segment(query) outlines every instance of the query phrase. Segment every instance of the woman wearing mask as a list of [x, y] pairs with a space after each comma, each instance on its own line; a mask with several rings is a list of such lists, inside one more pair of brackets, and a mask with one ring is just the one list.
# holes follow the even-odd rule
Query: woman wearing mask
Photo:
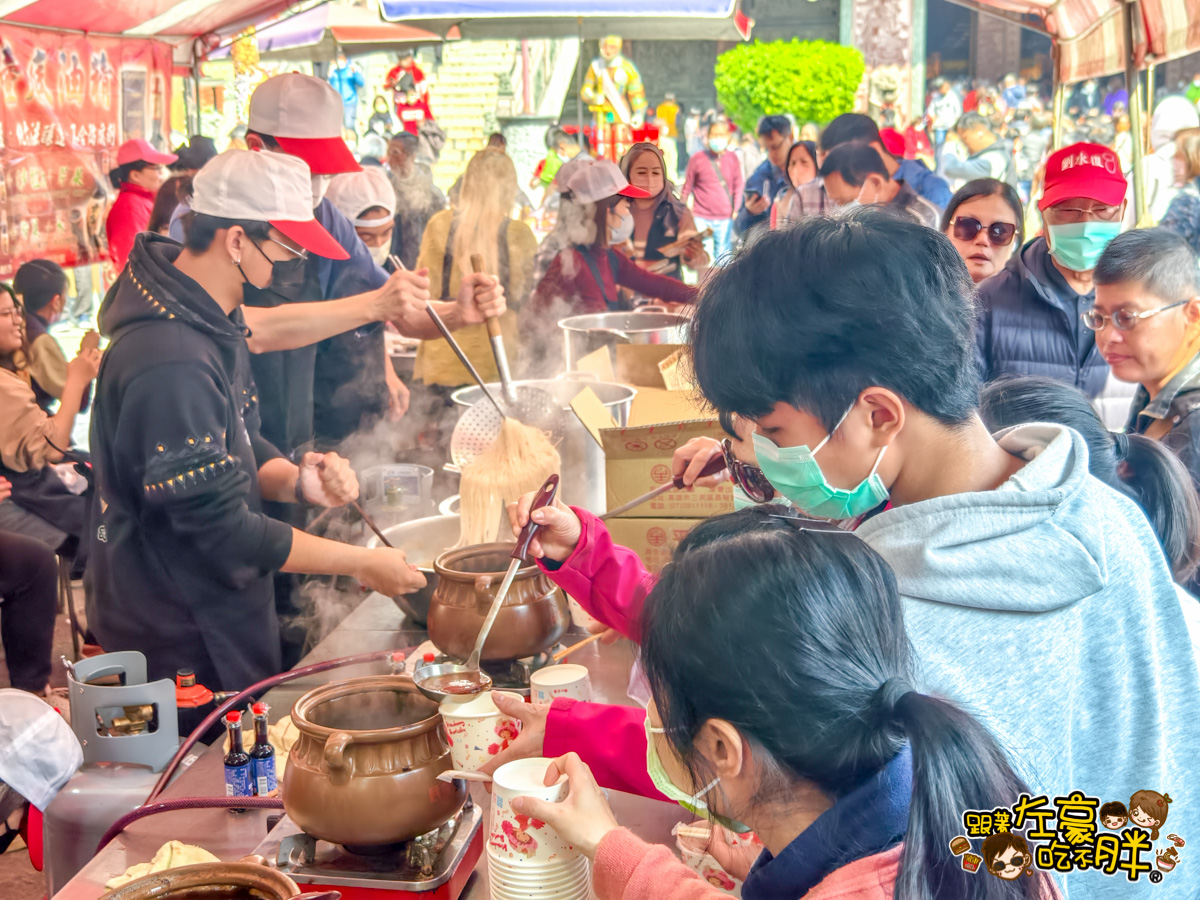
[[251, 373], [241, 306], [293, 268], [301, 268], [308, 253], [345, 260], [347, 252], [315, 219], [309, 166], [295, 156], [234, 150], [214, 157], [196, 177], [185, 246], [153, 235], [139, 235], [126, 269], [106, 298], [100, 315], [104, 332], [113, 337], [97, 382], [91, 441], [99, 509], [87, 574], [89, 624], [107, 650], [138, 650], [146, 655], [150, 679], [170, 677], [183, 665], [194, 669], [199, 681], [215, 689], [238, 690], [282, 670], [280, 636], [272, 583], [275, 571], [350, 576], [386, 594], [413, 592], [425, 583], [399, 550], [360, 548], [315, 537], [262, 513], [263, 501], [340, 506], [358, 497], [357, 480], [345, 460], [334, 454], [304, 453], [295, 465], [260, 435], [259, 397]]
[[[729, 828], [754, 831], [765, 847], [744, 883], [744, 897], [879, 900], [892, 897], [1017, 898], [1052, 897], [1056, 892], [1042, 873], [1018, 878], [1033, 860], [1025, 859], [987, 875], [970, 873], [947, 848], [962, 831], [962, 810], [1007, 807], [1026, 789], [984, 727], [957, 706], [919, 690], [894, 574], [884, 561], [853, 534], [810, 530], [797, 521], [758, 507], [704, 521], [684, 539], [646, 601], [641, 617], [642, 659], [653, 697], [645, 716], [648, 774], [662, 794]], [[593, 859], [593, 888], [599, 900], [634, 900], [664, 896], [699, 899], [726, 897], [663, 847], [646, 844], [618, 824], [589, 769], [572, 753], [554, 761], [546, 780], [567, 775], [570, 795], [561, 804], [516, 798], [514, 812], [544, 821]], [[733, 679], [711, 660], [738, 658], [755, 647], [755, 663]]]
[[631, 184], [647, 192], [649, 196], [632, 200], [631, 206], [631, 235], [613, 235], [613, 244], [622, 244], [627, 236], [632, 242], [633, 250], [632, 258], [647, 270], [681, 280], [683, 264], [694, 270], [710, 263], [699, 238], [690, 239], [682, 252], [673, 257], [664, 257], [659, 251], [659, 247], [676, 242], [683, 235], [696, 235], [698, 231], [691, 212], [674, 196], [674, 186], [665, 176], [666, 168], [662, 152], [654, 143], [638, 142], [626, 152], [620, 163], [621, 170]]
[[819, 168], [816, 161], [816, 144], [811, 141], [799, 140], [789, 150], [786, 162], [785, 172], [788, 183], [788, 189], [780, 193], [772, 205], [770, 223], [771, 228], [786, 227], [793, 218], [797, 218], [801, 213], [799, 206], [801, 201], [796, 189], [816, 179]]
[[1174, 165], [1177, 181], [1182, 187], [1171, 202], [1161, 222], [1161, 226], [1182, 236], [1194, 252], [1200, 253], [1200, 128], [1188, 128], [1175, 135], [1175, 150]]
[[[695, 298], [696, 289], [671, 278], [646, 271], [610, 246], [614, 236], [627, 231], [633, 222], [628, 200], [648, 199], [648, 192], [631, 185], [615, 164], [605, 160], [590, 160], [576, 165], [566, 181], [558, 218], [571, 245], [558, 253], [521, 314], [521, 327], [530, 351], [552, 339], [559, 320], [570, 315], [616, 311], [622, 308], [617, 286], [625, 287], [641, 295], [672, 303], [689, 303]], [[545, 358], [534, 360], [532, 352], [525, 353], [525, 368], [549, 375]]]
[[373, 102], [373, 111], [367, 122], [367, 131], [375, 133], [388, 140], [392, 137], [394, 121], [388, 101], [382, 96], [377, 95]]
[[997, 179], [985, 178], [968, 182], [955, 193], [942, 216], [941, 229], [949, 238], [965, 261], [973, 281], [977, 284], [1004, 268], [1016, 248], [1022, 245], [1024, 215], [1019, 196], [1013, 187]]

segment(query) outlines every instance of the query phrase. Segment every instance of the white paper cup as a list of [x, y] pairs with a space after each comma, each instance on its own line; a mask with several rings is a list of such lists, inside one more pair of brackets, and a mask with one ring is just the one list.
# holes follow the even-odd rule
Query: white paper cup
[[585, 666], [574, 664], [560, 664], [545, 667], [534, 672], [530, 679], [531, 702], [540, 705], [548, 705], [555, 699], [561, 697], [582, 701], [591, 701], [592, 693], [589, 671]]
[[[464, 771], [476, 771], [510, 744], [520, 732], [521, 724], [519, 720], [503, 715], [495, 705], [489, 691], [464, 699], [450, 698], [438, 705], [450, 746], [453, 768]], [[498, 692], [523, 703], [524, 698], [512, 692]]]
[[547, 788], [543, 782], [548, 767], [553, 761], [547, 758], [534, 758], [509, 762], [493, 773], [491, 826], [488, 842], [489, 857], [502, 865], [553, 870], [568, 864], [576, 865], [580, 852], [545, 823], [525, 815], [517, 815], [512, 808], [512, 800], [518, 797], [532, 797], [548, 802], [559, 802], [566, 796], [568, 788], [565, 777]]
[[561, 875], [552, 876], [539, 871], [537, 876], [518, 882], [514, 869], [489, 856], [488, 873], [491, 897], [495, 900], [585, 900], [591, 895], [591, 875], [587, 859], [583, 856], [573, 864], [563, 864]]
[[516, 890], [537, 887], [553, 888], [574, 887], [588, 875], [588, 867], [586, 858], [581, 856], [573, 863], [565, 863], [551, 872], [543, 870], [525, 871], [523, 867], [510, 866], [489, 856], [489, 876], [492, 883], [511, 890]]

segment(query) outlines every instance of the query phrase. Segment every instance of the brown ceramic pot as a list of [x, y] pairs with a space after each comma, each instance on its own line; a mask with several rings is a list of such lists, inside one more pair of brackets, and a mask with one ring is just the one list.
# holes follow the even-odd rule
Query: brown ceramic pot
[[164, 900], [288, 900], [300, 894], [299, 888], [291, 879], [279, 872], [261, 865], [246, 863], [221, 862], [187, 866], [152, 874], [131, 882], [104, 895], [100, 900], [150, 900], [155, 897]]
[[[513, 544], [493, 543], [445, 551], [433, 563], [440, 580], [431, 603], [427, 624], [430, 638], [437, 647], [453, 658], [466, 661], [473, 648], [496, 593], [500, 587], [511, 559]], [[529, 657], [552, 647], [565, 633], [571, 621], [567, 601], [546, 575], [535, 564], [520, 567], [484, 645], [481, 656], [482, 660], [508, 660]]]
[[282, 791], [285, 810], [296, 825], [310, 835], [334, 843], [353, 846], [372, 846], [405, 841], [440, 827], [462, 807], [467, 796], [464, 783], [446, 784], [435, 777], [453, 766], [437, 705], [420, 694], [408, 676], [367, 676], [326, 685], [307, 693], [294, 704], [291, 717], [300, 734], [289, 756]]

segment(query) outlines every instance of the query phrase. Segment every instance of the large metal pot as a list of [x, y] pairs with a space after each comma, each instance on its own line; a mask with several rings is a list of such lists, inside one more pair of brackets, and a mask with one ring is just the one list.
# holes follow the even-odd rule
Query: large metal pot
[[[440, 580], [431, 605], [427, 624], [430, 638], [437, 647], [453, 658], [465, 661], [470, 654], [495, 596], [504, 578], [514, 544], [484, 544], [447, 551], [434, 562]], [[532, 656], [550, 648], [563, 636], [570, 624], [569, 608], [565, 599], [545, 574], [535, 564], [519, 568], [482, 650], [482, 660], [510, 660]]]
[[[381, 529], [393, 546], [405, 551], [408, 561], [419, 569], [426, 579], [426, 586], [416, 593], [392, 597], [394, 602], [413, 624], [424, 627], [427, 620], [431, 601], [437, 586], [439, 577], [434, 568], [434, 560], [444, 551], [457, 545], [460, 539], [460, 516], [439, 515], [415, 520]], [[372, 535], [366, 546], [373, 548], [381, 545], [378, 538]]]
[[219, 862], [180, 867], [148, 875], [115, 889], [103, 896], [101, 900], [204, 900], [288, 900], [301, 893], [295, 882], [281, 873], [265, 866], [251, 863]]
[[[527, 385], [548, 392], [561, 405], [565, 426], [564, 440], [558, 448], [562, 462], [561, 498], [565, 502], [601, 515], [607, 508], [605, 489], [605, 457], [603, 451], [570, 407], [570, 402], [585, 387], [593, 390], [621, 427], [626, 425], [636, 389], [627, 385], [576, 378], [517, 381], [516, 385]], [[465, 409], [484, 399], [478, 385], [458, 389], [451, 395], [454, 402]], [[500, 385], [488, 385], [495, 396], [501, 396]]]
[[564, 333], [566, 366], [568, 372], [576, 370], [580, 359], [601, 347], [614, 347], [618, 344], [686, 344], [689, 321], [687, 317], [671, 313], [631, 311], [574, 316], [560, 320], [558, 324]]
[[420, 694], [408, 676], [366, 676], [322, 686], [299, 698], [291, 714], [300, 735], [289, 756], [282, 790], [285, 811], [302, 830], [314, 837], [352, 847], [392, 844], [425, 834], [450, 820], [466, 801], [464, 782], [448, 784], [437, 780], [437, 775], [453, 766], [437, 705]]

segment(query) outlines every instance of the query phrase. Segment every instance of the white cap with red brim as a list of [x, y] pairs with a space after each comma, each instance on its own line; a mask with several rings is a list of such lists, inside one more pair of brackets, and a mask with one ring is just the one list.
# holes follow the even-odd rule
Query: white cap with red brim
[[314, 175], [330, 175], [356, 171], [361, 168], [343, 138], [343, 102], [337, 91], [322, 79], [299, 73], [285, 73], [266, 79], [254, 91], [250, 100], [247, 126], [249, 130], [275, 138], [281, 150], [304, 159]]
[[209, 161], [194, 178], [191, 208], [196, 213], [224, 218], [268, 223], [288, 238], [315, 255], [336, 260], [348, 260], [349, 254], [314, 217], [311, 175], [308, 166], [300, 158], [279, 153], [230, 149]]
[[178, 155], [156, 150], [147, 140], [138, 138], [127, 141], [118, 147], [117, 164], [119, 166], [141, 161], [159, 165], [169, 165], [177, 161]]
[[616, 164], [606, 160], [589, 160], [573, 170], [563, 183], [563, 189], [570, 191], [575, 199], [584, 202], [596, 202], [617, 195], [632, 198], [647, 198], [651, 196], [649, 192], [631, 185]]

